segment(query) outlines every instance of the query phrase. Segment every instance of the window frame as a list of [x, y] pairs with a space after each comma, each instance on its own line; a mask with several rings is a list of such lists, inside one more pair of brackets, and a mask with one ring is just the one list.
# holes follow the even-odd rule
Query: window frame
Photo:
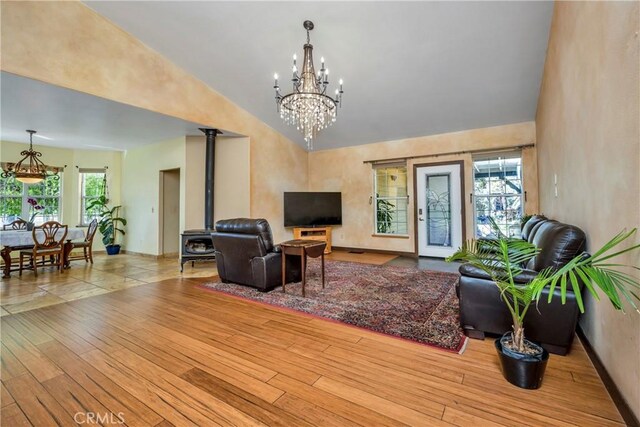
[[[101, 196], [85, 196], [85, 176], [89, 174], [103, 174], [103, 178], [106, 187], [107, 172], [107, 168], [79, 168], [79, 176], [78, 174], [80, 207], [78, 225], [88, 227], [93, 219], [99, 219], [99, 215], [95, 215], [90, 218], [85, 218], [85, 208], [87, 204], [87, 199], [96, 199]], [[103, 188], [103, 193], [107, 189]]]
[[[373, 207], [373, 236], [382, 237], [394, 237], [405, 238], [409, 237], [409, 198], [408, 191], [409, 187], [408, 176], [408, 167], [406, 163], [389, 163], [385, 164], [374, 164], [372, 173], [373, 177], [373, 195], [371, 199]], [[406, 204], [404, 229], [406, 230], [406, 233], [387, 232], [380, 232], [378, 228], [378, 204], [379, 200], [390, 201], [395, 201], [396, 212], [398, 212], [397, 206], [402, 203]], [[404, 191], [405, 195], [392, 197], [388, 196], [378, 197], [378, 188], [379, 184], [378, 179], [378, 171], [382, 169], [404, 169], [405, 181]], [[396, 222], [397, 224], [401, 224], [401, 222]]]
[[[472, 178], [473, 202], [474, 234], [475, 238], [484, 238], [489, 237], [479, 233], [478, 212], [478, 199], [489, 199], [489, 216], [494, 217], [491, 213], [495, 210], [492, 201], [502, 198], [507, 206], [507, 198], [512, 198], [519, 197], [520, 201], [517, 217], [518, 222], [524, 216], [525, 212], [526, 193], [524, 189], [524, 179], [523, 158], [521, 150], [515, 151], [490, 153], [474, 156], [472, 160], [473, 174]], [[500, 160], [504, 163], [507, 159], [519, 159], [520, 161], [518, 168], [519, 173], [517, 178], [513, 181], [520, 181], [520, 192], [508, 192], [506, 187], [500, 192], [493, 192], [491, 185], [491, 170], [489, 169], [487, 180], [487, 185], [488, 189], [487, 193], [478, 194], [476, 186], [476, 175], [478, 171], [475, 162], [482, 161]], [[507, 229], [510, 223], [508, 222], [498, 222], [499, 225], [504, 225]], [[505, 207], [504, 212], [515, 211], [514, 209], [506, 209]], [[501, 230], [504, 232], [509, 236], [509, 230]]]
[[[29, 207], [28, 198], [35, 198], [39, 203], [44, 199], [57, 199], [57, 216], [54, 218], [48, 218], [47, 221], [40, 221], [37, 219], [42, 218], [41, 214], [34, 219], [34, 224], [39, 225], [48, 221], [53, 221], [62, 222], [63, 214], [63, 207], [62, 203], [63, 199], [63, 178], [62, 174], [58, 175], [59, 184], [58, 188], [59, 190], [58, 195], [54, 196], [48, 195], [29, 195], [29, 187], [36, 185], [40, 185], [42, 181], [39, 183], [27, 184], [17, 181], [15, 182], [22, 186], [21, 195], [12, 195], [8, 196], [0, 193], [0, 198], [8, 198], [21, 199], [21, 210], [19, 216], [23, 220], [28, 221], [31, 215]], [[12, 221], [6, 223], [2, 219], [2, 225], [8, 224]], [[47, 179], [56, 179], [54, 178], [48, 177]]]

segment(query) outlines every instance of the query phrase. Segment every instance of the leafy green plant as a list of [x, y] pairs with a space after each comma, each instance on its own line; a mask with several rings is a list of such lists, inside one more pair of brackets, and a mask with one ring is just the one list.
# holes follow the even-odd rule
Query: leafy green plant
[[102, 195], [88, 203], [86, 210], [89, 211], [94, 209], [98, 209], [100, 218], [98, 221], [98, 228], [103, 237], [102, 238], [103, 244], [106, 246], [111, 246], [116, 244], [117, 233], [126, 234], [122, 227], [126, 226], [127, 222], [125, 218], [119, 216], [121, 205], [110, 207], [108, 205], [108, 200], [105, 195]]
[[392, 228], [393, 215], [395, 211], [395, 206], [390, 202], [386, 200], [381, 199], [377, 199], [376, 209], [377, 215], [377, 233], [386, 233]]
[[592, 255], [584, 253], [575, 257], [564, 266], [556, 270], [549, 268], [542, 270], [528, 283], [518, 283], [516, 279], [523, 271], [523, 266], [531, 259], [540, 253], [540, 249], [527, 241], [501, 237], [495, 240], [468, 241], [453, 255], [446, 261], [464, 261], [486, 272], [496, 284], [513, 320], [512, 340], [514, 349], [523, 354], [527, 351], [524, 333], [524, 319], [533, 302], [541, 301], [543, 290], [548, 290], [548, 303], [552, 300], [555, 290], [559, 287], [562, 304], [566, 302], [567, 291], [569, 287], [573, 290], [580, 312], [584, 312], [584, 305], [581, 287], [582, 282], [586, 291], [599, 301], [598, 288], [611, 302], [616, 310], [623, 310], [623, 298], [640, 314], [636, 300], [640, 301], [638, 294], [640, 283], [637, 278], [617, 269], [624, 266], [640, 271], [638, 266], [628, 266], [610, 262], [612, 258], [639, 249], [640, 244], [633, 245], [620, 250], [613, 250], [620, 244], [636, 234], [635, 228], [629, 232], [622, 231]]

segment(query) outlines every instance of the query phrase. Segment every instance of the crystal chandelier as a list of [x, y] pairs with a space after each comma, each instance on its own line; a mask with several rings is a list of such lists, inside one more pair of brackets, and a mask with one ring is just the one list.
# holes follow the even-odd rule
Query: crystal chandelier
[[339, 89], [336, 89], [334, 98], [326, 94], [328, 83], [329, 69], [325, 68], [324, 58], [321, 58], [321, 68], [316, 75], [312, 54], [313, 47], [310, 43], [309, 31], [313, 30], [314, 24], [308, 20], [302, 23], [307, 33], [307, 41], [304, 45], [304, 56], [302, 70], [298, 75], [297, 58], [294, 53], [292, 72], [293, 91], [282, 97], [278, 83], [278, 74], [274, 75], [275, 82], [276, 102], [280, 116], [288, 125], [295, 126], [303, 134], [308, 150], [313, 150], [313, 140], [319, 131], [327, 127], [336, 121], [337, 108], [342, 102], [342, 79], [339, 80]]
[[[50, 176], [55, 179], [59, 179], [58, 172], [59, 168], [49, 168], [38, 158], [43, 155], [39, 152], [33, 150], [33, 135], [37, 132], [34, 130], [26, 130], [30, 135], [30, 145], [28, 150], [23, 150], [20, 154], [24, 157], [16, 163], [8, 163], [3, 167], [2, 178], [14, 177], [17, 180], [26, 184], [32, 184], [40, 182]], [[53, 175], [48, 175], [48, 170], [52, 171]]]

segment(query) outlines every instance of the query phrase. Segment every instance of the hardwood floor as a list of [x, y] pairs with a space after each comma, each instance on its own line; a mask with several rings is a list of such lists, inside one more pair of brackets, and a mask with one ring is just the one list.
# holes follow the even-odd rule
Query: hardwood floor
[[100, 424], [143, 426], [199, 425], [348, 426], [400, 425], [613, 426], [623, 422], [583, 349], [577, 340], [569, 357], [551, 356], [542, 389], [528, 392], [509, 385], [501, 378], [492, 341], [470, 340], [465, 354], [459, 355], [239, 300], [197, 288], [204, 278], [173, 278], [5, 316], [1, 320], [1, 422], [3, 426], [46, 426], [83, 424], [99, 415]]

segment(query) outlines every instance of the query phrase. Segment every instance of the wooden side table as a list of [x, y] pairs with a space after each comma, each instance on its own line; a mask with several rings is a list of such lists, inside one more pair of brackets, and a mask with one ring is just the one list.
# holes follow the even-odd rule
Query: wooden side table
[[321, 257], [321, 266], [322, 288], [324, 289], [325, 282], [324, 267], [324, 254], [326, 243], [312, 240], [306, 240], [298, 239], [284, 242], [280, 244], [282, 252], [282, 287], [283, 293], [285, 293], [286, 275], [286, 255], [299, 255], [301, 260], [302, 280], [302, 296], [305, 297], [306, 273], [306, 257], [308, 256], [314, 258]]

